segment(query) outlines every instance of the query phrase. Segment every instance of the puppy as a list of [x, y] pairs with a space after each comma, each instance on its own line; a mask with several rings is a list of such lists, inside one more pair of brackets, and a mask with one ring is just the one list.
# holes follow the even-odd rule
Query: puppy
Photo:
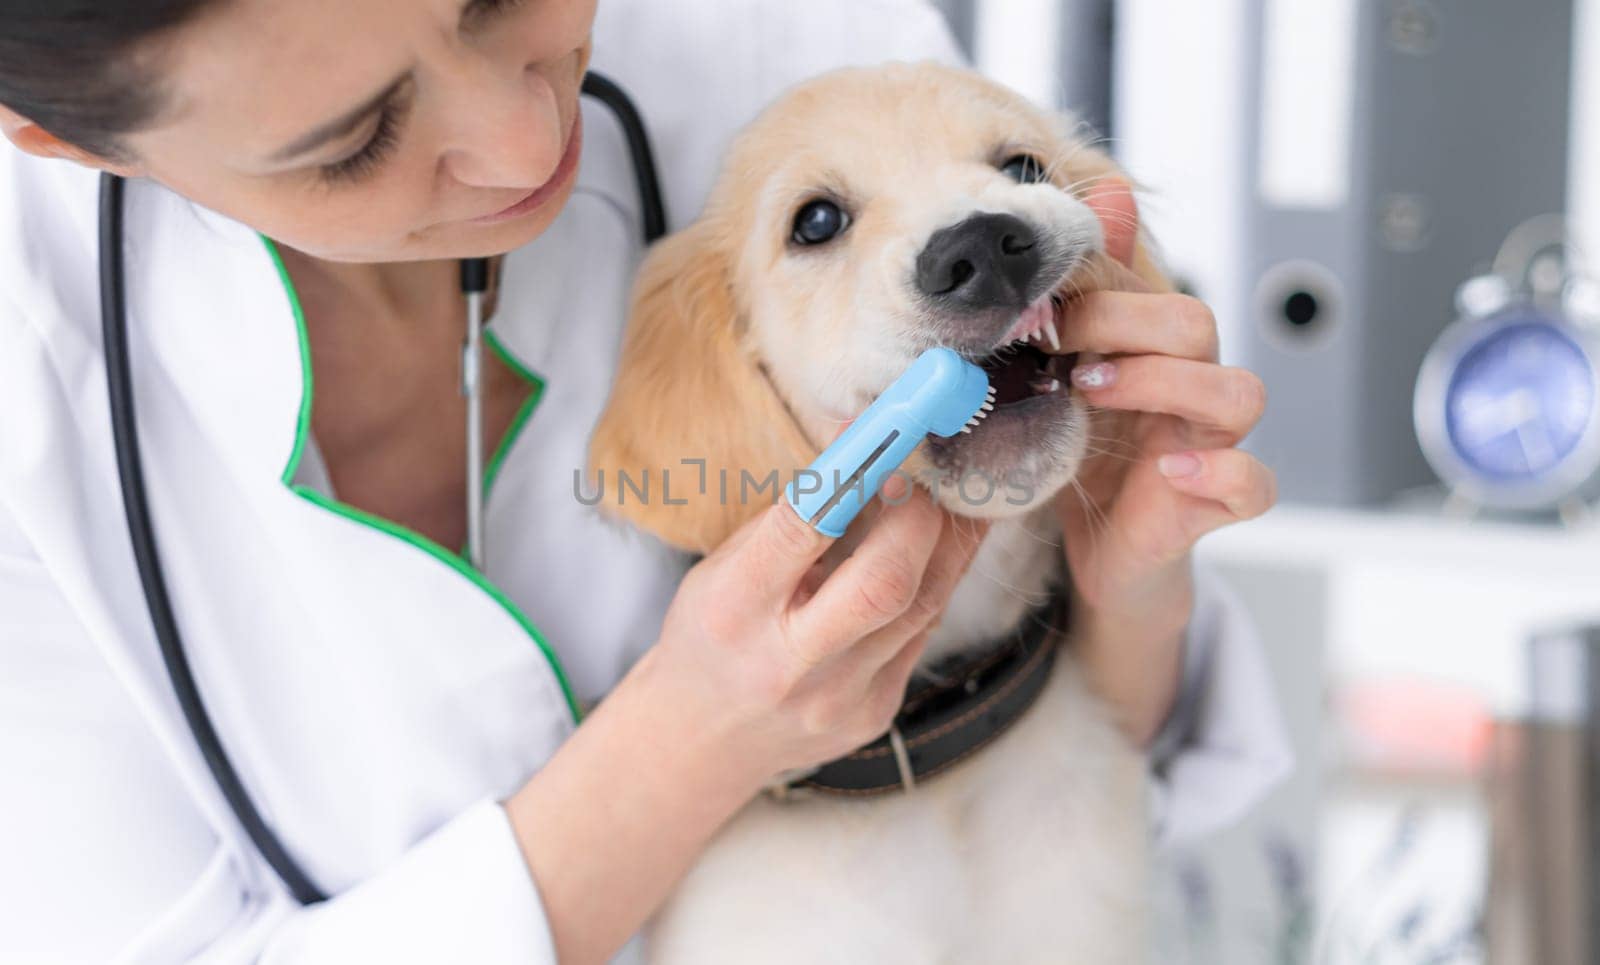
[[[792, 90], [740, 135], [700, 220], [656, 246], [642, 268], [614, 391], [590, 445], [590, 477], [615, 490], [620, 474], [668, 473], [655, 499], [605, 499], [610, 511], [682, 548], [707, 552], [779, 495], [772, 471], [785, 483], [929, 346], [948, 346], [983, 364], [998, 395], [996, 409], [970, 433], [926, 442], [905, 469], [952, 513], [995, 521], [927, 649], [919, 676], [935, 682], [1049, 618], [1063, 637], [1065, 613], [1040, 606], [1065, 591], [1064, 557], [1052, 504], [1086, 458], [1093, 416], [1066, 378], [1075, 359], [1052, 353], [1063, 302], [1091, 283], [1104, 246], [1100, 224], [1079, 194], [1116, 169], [1074, 126], [975, 74], [935, 65], [893, 65], [831, 73]], [[1085, 685], [1067, 639], [1050, 639], [1056, 657], [1037, 697], [1006, 731], [906, 790], [866, 796], [800, 791], [754, 801], [723, 831], [652, 925], [647, 940], [653, 962], [1114, 962], [1142, 960], [1146, 905], [1144, 763]], [[1154, 290], [1171, 290], [1142, 244], [1133, 267]], [[849, 553], [848, 536], [829, 558]]]

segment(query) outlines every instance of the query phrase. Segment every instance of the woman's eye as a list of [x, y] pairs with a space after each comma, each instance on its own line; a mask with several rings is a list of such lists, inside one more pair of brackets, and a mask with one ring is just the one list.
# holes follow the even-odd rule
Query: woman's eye
[[1043, 164], [1032, 155], [1014, 155], [1000, 166], [1000, 172], [1019, 184], [1032, 184], [1044, 182], [1047, 178]]
[[826, 243], [841, 234], [849, 225], [849, 217], [838, 205], [830, 201], [819, 200], [810, 202], [800, 209], [794, 220], [792, 238], [795, 243], [808, 246]]
[[339, 161], [320, 166], [319, 173], [324, 183], [331, 185], [341, 185], [360, 181], [377, 171], [398, 146], [401, 125], [407, 105], [385, 104], [373, 134], [365, 144], [353, 154]]

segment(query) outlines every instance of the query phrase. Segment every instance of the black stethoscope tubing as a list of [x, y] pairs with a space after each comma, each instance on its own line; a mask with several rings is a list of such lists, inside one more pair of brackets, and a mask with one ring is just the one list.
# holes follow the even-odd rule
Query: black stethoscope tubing
[[[251, 842], [300, 905], [312, 905], [328, 897], [301, 868], [258, 810], [224, 748], [212, 721], [187, 658], [161, 561], [148, 501], [137, 424], [126, 323], [123, 211], [124, 180], [108, 173], [101, 178], [99, 210], [99, 264], [102, 325], [112, 428], [121, 493], [134, 557], [152, 625], [177, 700], [207, 766], [227, 802]], [[584, 79], [583, 92], [607, 105], [625, 134], [638, 188], [644, 241], [651, 244], [665, 234], [667, 225], [663, 196], [650, 143], [640, 114], [626, 93], [610, 79], [591, 72]]]

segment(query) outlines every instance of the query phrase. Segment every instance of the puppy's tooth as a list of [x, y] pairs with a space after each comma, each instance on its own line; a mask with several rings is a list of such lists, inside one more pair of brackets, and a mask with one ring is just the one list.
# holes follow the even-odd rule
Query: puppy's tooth
[[1049, 391], [1053, 393], [1059, 390], [1061, 386], [1060, 380], [1055, 379], [1051, 379]]
[[1057, 333], [1053, 324], [1046, 323], [1044, 327], [1044, 332], [1049, 343], [1053, 350], [1059, 351], [1060, 347], [1060, 342]]

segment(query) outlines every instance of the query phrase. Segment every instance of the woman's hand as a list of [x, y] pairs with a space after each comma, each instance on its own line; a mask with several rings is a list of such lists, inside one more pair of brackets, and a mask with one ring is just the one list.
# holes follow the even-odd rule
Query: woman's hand
[[1092, 680], [1119, 712], [1127, 732], [1142, 745], [1155, 734], [1172, 704], [1180, 678], [1180, 645], [1193, 608], [1191, 549], [1204, 533], [1262, 514], [1276, 501], [1275, 475], [1254, 457], [1236, 448], [1262, 416], [1266, 398], [1262, 381], [1247, 370], [1219, 365], [1216, 319], [1202, 302], [1184, 295], [1155, 293], [1126, 266], [1133, 259], [1138, 211], [1126, 182], [1110, 181], [1091, 192], [1089, 203], [1101, 217], [1112, 261], [1104, 286], [1070, 305], [1061, 330], [1062, 351], [1096, 352], [1105, 360], [1076, 367], [1071, 380], [1094, 408], [1090, 453], [1073, 486], [1057, 502], [1075, 594], [1075, 623]]
[[[883, 508], [851, 555], [823, 580], [817, 562], [833, 542], [806, 524], [786, 505], [777, 505], [749, 523], [687, 574], [664, 621], [661, 638], [651, 657], [704, 729], [721, 736], [729, 754], [762, 781], [784, 770], [822, 763], [878, 738], [888, 729], [929, 633], [975, 553], [983, 531], [958, 527], [920, 489], [903, 503]], [[888, 495], [897, 502], [904, 494], [905, 481], [892, 476]]]
[[903, 501], [905, 480], [891, 477], [882, 513], [856, 522], [866, 532], [850, 557], [824, 578], [817, 563], [833, 542], [804, 524], [787, 504], [776, 505], [746, 525], [686, 575], [664, 621], [659, 641], [528, 783], [505, 803], [512, 827], [539, 888], [561, 962], [603, 962], [643, 925], [726, 820], [779, 772], [819, 763], [848, 752], [886, 732], [929, 633], [974, 555], [984, 531], [965, 523], [959, 528], [920, 491]]

